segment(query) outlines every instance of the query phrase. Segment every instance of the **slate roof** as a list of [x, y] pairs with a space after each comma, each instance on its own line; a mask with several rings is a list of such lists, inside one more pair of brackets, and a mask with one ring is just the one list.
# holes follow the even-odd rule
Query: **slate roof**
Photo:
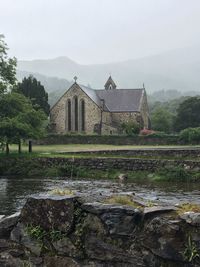
[[79, 85], [84, 92], [99, 106], [101, 106], [101, 99], [105, 100], [104, 101], [104, 109], [105, 111], [116, 112], [125, 112], [140, 111], [141, 102], [144, 94], [144, 89], [120, 89], [104, 90], [106, 89], [100, 90], [95, 90], [82, 85]]
[[96, 90], [90, 88], [79, 84], [80, 88], [93, 100], [99, 107], [101, 105], [101, 101], [99, 97], [96, 93]]
[[112, 90], [96, 90], [96, 93], [100, 99], [104, 99], [106, 107], [107, 107], [110, 112], [123, 112], [140, 111], [141, 102], [144, 94], [144, 89], [114, 89]]
[[[140, 89], [112, 89], [108, 90], [104, 89], [97, 90], [78, 84], [79, 87], [87, 94], [90, 99], [100, 107], [102, 107], [102, 100], [104, 100], [104, 111], [117, 112], [139, 112], [141, 107], [141, 105], [145, 90], [144, 88]], [[63, 96], [54, 104], [54, 105], [51, 109], [58, 103]], [[72, 85], [68, 90], [73, 86], [74, 85]]]

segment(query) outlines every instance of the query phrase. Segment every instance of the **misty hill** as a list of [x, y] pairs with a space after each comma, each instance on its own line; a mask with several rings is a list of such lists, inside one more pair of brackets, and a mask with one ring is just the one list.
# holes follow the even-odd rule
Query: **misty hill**
[[50, 93], [56, 91], [63, 91], [63, 90], [68, 88], [72, 82], [69, 82], [68, 80], [55, 77], [52, 77], [46, 76], [36, 72], [26, 71], [22, 71], [18, 70], [17, 73], [17, 78], [20, 82], [24, 77], [28, 77], [29, 75], [33, 75], [37, 80], [41, 82], [41, 83], [45, 88], [48, 93]]
[[[110, 72], [119, 88], [134, 88], [141, 87], [144, 82], [148, 92], [151, 92], [163, 89], [174, 89], [182, 91], [200, 91], [200, 46], [196, 46], [167, 52], [158, 55], [120, 62], [104, 64], [100, 64], [82, 65], [77, 63], [66, 57], [60, 57], [53, 59], [43, 60], [21, 61], [18, 62], [18, 70], [21, 70], [29, 72], [36, 72], [42, 75], [56, 77], [62, 79], [66, 79], [71, 81], [74, 76], [78, 76], [78, 82], [86, 85], [89, 84], [94, 88], [102, 88]], [[56, 91], [59, 88], [55, 88]]]

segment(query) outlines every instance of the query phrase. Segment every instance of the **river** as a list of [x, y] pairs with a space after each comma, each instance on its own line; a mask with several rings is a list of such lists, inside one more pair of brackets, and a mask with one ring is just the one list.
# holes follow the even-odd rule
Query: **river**
[[73, 180], [66, 178], [30, 178], [8, 177], [0, 177], [0, 215], [8, 215], [20, 210], [28, 197], [32, 195], [47, 194], [52, 190], [56, 188], [67, 188], [75, 191], [77, 195], [84, 197], [89, 201], [95, 201], [102, 197], [108, 196], [113, 193], [125, 193], [134, 194], [152, 201], [157, 200], [173, 204], [185, 202], [200, 203], [200, 183], [154, 183], [140, 182], [142, 183], [129, 182], [122, 184], [114, 181], [102, 180], [91, 180], [87, 179], [79, 180]]

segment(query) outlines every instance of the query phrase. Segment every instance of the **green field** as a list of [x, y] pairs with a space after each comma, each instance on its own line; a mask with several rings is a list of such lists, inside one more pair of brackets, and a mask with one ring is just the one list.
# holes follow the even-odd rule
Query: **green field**
[[[117, 145], [89, 144], [67, 144], [63, 145], [33, 145], [33, 152], [40, 153], [51, 153], [72, 152], [91, 151], [112, 150], [125, 150], [151, 148], [169, 148], [167, 149], [174, 148], [182, 148], [180, 149], [189, 148], [200, 148], [200, 146], [159, 146], [146, 146], [148, 145], [143, 146], [139, 146], [133, 145], [135, 146], [123, 145]], [[17, 152], [18, 147], [16, 146], [18, 145], [11, 145], [10, 148], [10, 152]], [[26, 152], [28, 151], [28, 147], [26, 146], [22, 146], [22, 152]]]

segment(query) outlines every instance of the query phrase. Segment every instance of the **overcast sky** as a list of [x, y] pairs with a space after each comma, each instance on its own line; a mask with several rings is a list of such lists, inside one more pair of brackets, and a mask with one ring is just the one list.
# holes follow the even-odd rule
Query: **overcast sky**
[[150, 55], [159, 53], [167, 50], [200, 44], [200, 0], [0, 0], [0, 33], [3, 33], [10, 48], [10, 54], [15, 56], [19, 59], [27, 59], [50, 58], [61, 56], [66, 56], [79, 63], [85, 64], [96, 63], [101, 63], [126, 60]]

